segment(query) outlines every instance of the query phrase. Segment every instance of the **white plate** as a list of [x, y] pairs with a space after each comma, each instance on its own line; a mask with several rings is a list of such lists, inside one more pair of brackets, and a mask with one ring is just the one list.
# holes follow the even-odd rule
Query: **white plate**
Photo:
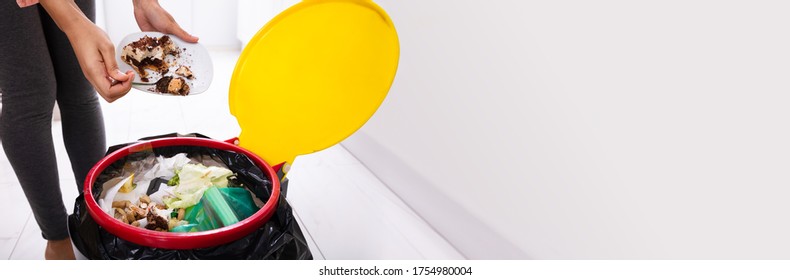
[[[173, 35], [168, 35], [175, 44], [182, 51], [170, 68], [169, 73], [176, 77], [175, 70], [182, 65], [189, 67], [193, 73], [194, 79], [185, 79], [190, 88], [189, 95], [200, 94], [208, 89], [213, 78], [213, 64], [210, 56], [206, 48], [202, 45], [198, 43], [189, 43], [185, 42]], [[125, 46], [146, 36], [157, 38], [167, 34], [156, 32], [140, 32], [127, 35], [116, 48], [116, 58], [119, 68], [122, 72], [133, 70], [131, 66], [120, 59], [122, 50]], [[171, 95], [159, 93], [155, 91], [155, 83], [163, 76], [156, 71], [146, 70], [148, 74], [149, 82], [141, 82], [139, 74], [135, 72], [135, 80], [132, 87], [139, 90], [151, 93], [163, 95]], [[174, 59], [171, 55], [166, 59]]]

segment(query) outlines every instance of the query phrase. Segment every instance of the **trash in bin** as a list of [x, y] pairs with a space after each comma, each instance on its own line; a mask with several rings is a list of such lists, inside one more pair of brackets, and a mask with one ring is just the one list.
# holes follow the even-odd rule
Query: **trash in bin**
[[[105, 183], [106, 191], [100, 196], [99, 203], [104, 212], [125, 224], [157, 231], [190, 232], [210, 230], [233, 224], [254, 214], [264, 204], [256, 205], [249, 192], [241, 186], [228, 188], [230, 177], [235, 175], [227, 166], [208, 157], [198, 156], [191, 158], [184, 153], [180, 153], [172, 157], [155, 156], [152, 154], [140, 160], [126, 162], [120, 171], [121, 174], [132, 172], [128, 177], [120, 176], [112, 179]], [[188, 208], [190, 212], [201, 212], [200, 219], [184, 220]], [[147, 188], [138, 188], [137, 185], [147, 185]], [[230, 206], [239, 207], [238, 213]], [[135, 178], [135, 173], [144, 175]], [[209, 166], [203, 165], [204, 159]], [[229, 198], [233, 205], [225, 200]], [[192, 211], [196, 208], [201, 211]]]
[[234, 174], [226, 168], [213, 166], [207, 167], [201, 164], [186, 164], [178, 171], [176, 175], [178, 179], [174, 189], [172, 191], [175, 196], [165, 196], [164, 201], [168, 208], [186, 208], [194, 205], [198, 203], [206, 190], [210, 187], [228, 187], [228, 177]]

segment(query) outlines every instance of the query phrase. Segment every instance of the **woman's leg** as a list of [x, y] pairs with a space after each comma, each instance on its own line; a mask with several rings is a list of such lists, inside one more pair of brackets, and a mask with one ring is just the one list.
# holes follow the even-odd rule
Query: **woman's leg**
[[[0, 110], [0, 139], [2, 146], [21, 185], [44, 237], [48, 240], [62, 240], [68, 238], [67, 223], [67, 213], [62, 201], [57, 167], [51, 131], [52, 113], [56, 95], [56, 83], [53, 69], [39, 15], [38, 6], [20, 9], [14, 1], [0, 1], [0, 33], [5, 38], [0, 41], [0, 91], [2, 95], [2, 110]], [[21, 213], [8, 213], [13, 216]]]
[[[93, 166], [97, 162], [103, 157], [106, 150], [104, 123], [100, 106], [96, 91], [84, 76], [82, 72], [78, 61], [67, 37], [57, 26], [51, 18], [41, 8], [41, 19], [57, 81], [57, 102], [61, 112], [62, 129], [65, 145], [79, 191], [81, 192], [86, 175]], [[76, 4], [80, 7], [84, 14], [93, 21], [95, 20], [95, 4], [93, 0], [75, 0]]]

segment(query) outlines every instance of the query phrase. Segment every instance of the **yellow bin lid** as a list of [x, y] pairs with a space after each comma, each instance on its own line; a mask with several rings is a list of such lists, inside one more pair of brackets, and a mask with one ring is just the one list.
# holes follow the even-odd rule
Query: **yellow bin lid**
[[230, 110], [241, 126], [240, 145], [260, 156], [270, 164], [291, 163], [296, 156], [321, 150], [340, 142], [357, 130], [372, 116], [384, 99], [395, 77], [399, 55], [399, 45], [396, 30], [388, 15], [372, 1], [360, 0], [304, 0], [276, 16], [261, 29], [243, 50], [234, 70], [230, 85], [229, 100]]

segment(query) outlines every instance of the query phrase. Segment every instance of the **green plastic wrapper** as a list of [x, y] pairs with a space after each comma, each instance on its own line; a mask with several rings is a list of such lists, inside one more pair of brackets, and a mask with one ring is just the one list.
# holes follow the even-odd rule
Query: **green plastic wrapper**
[[254, 214], [259, 209], [255, 204], [250, 193], [245, 188], [231, 187], [223, 188], [211, 187], [204, 192], [202, 199], [195, 205], [185, 209], [185, 219], [190, 224], [176, 227], [171, 231], [176, 232], [193, 232], [210, 230], [234, 224]]
[[218, 224], [221, 226], [226, 226], [234, 224], [238, 222], [239, 218], [220, 192], [218, 188], [214, 187], [210, 187], [205, 191], [201, 200], [206, 217], [213, 220], [211, 224]]
[[259, 209], [254, 202], [252, 197], [249, 191], [243, 188], [235, 187], [231, 187], [227, 188], [220, 188], [219, 190], [224, 198], [233, 209], [239, 219], [242, 220], [256, 213]]
[[171, 230], [169, 231], [174, 232], [192, 232], [192, 229], [196, 227], [198, 225], [194, 224], [186, 224], [188, 225], [183, 225], [175, 227]]

